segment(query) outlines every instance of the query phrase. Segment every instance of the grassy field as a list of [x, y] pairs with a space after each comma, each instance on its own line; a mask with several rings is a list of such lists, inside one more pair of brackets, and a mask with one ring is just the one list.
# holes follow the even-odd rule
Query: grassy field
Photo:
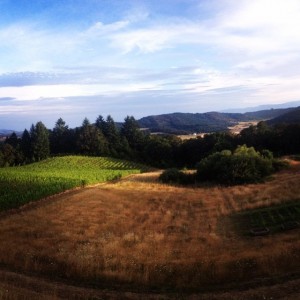
[[[227, 187], [217, 186], [189, 188], [164, 185], [158, 182], [159, 172], [138, 174], [113, 183], [109, 182], [102, 185], [69, 191], [42, 202], [37, 202], [12, 212], [3, 213], [0, 219], [0, 269], [12, 270], [29, 278], [14, 280], [5, 271], [0, 277], [0, 289], [4, 295], [4, 299], [14, 299], [15, 291], [22, 294], [26, 290], [34, 289], [29, 293], [44, 293], [55, 299], [60, 299], [68, 289], [63, 284], [77, 285], [78, 290], [70, 288], [69, 300], [76, 293], [79, 299], [97, 299], [96, 291], [108, 292], [98, 298], [118, 299], [123, 298], [126, 292], [126, 299], [168, 299], [173, 297], [182, 299], [277, 299], [280, 294], [282, 299], [296, 299], [299, 294], [300, 254], [299, 228], [280, 232], [261, 237], [240, 234], [235, 228], [232, 216], [245, 213], [249, 216], [265, 210], [280, 211], [282, 207], [298, 207], [300, 191], [300, 163], [295, 162], [291, 169], [277, 173], [274, 177], [265, 183]], [[248, 290], [249, 286], [268, 285], [279, 284], [274, 289], [262, 286], [256, 291]], [[295, 281], [291, 286], [283, 287], [286, 280]], [[96, 292], [84, 291], [84, 288], [94, 287]], [[12, 298], [6, 297], [5, 290], [12, 292]], [[230, 290], [235, 288], [241, 290], [246, 289], [245, 293]], [[54, 281], [56, 288], [49, 288]], [[215, 293], [219, 289], [219, 295], [206, 293]]]
[[131, 174], [140, 173], [145, 167], [141, 165], [116, 159], [100, 157], [67, 156], [65, 157], [56, 157], [32, 164], [20, 167], [0, 168], [0, 211], [11, 208], [15, 208], [28, 202], [36, 200], [68, 190], [73, 188], [107, 181]]

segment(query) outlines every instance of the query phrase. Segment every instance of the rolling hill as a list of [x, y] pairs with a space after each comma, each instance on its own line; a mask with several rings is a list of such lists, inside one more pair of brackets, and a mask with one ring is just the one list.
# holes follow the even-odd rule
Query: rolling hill
[[214, 112], [209, 112], [207, 113], [176, 113], [145, 117], [138, 121], [140, 126], [144, 128], [148, 128], [152, 132], [159, 132], [181, 134], [195, 132], [210, 132], [224, 130], [229, 126], [241, 120], [243, 115], [239, 114], [229, 114]]
[[153, 132], [160, 132], [174, 134], [186, 134], [196, 132], [211, 132], [227, 130], [229, 126], [231, 126], [243, 121], [266, 120], [272, 119], [291, 112], [298, 109], [296, 108], [284, 108], [280, 109], [272, 109], [243, 113], [222, 113], [218, 112], [196, 113], [176, 113], [159, 115], [144, 117], [137, 121], [142, 128], [146, 128]]
[[[299, 114], [300, 106], [298, 107], [281, 108], [271, 109], [267, 109], [242, 113], [209, 112], [203, 113], [182, 113], [178, 112], [174, 113], [148, 116], [142, 118], [137, 120], [141, 128], [147, 129], [151, 132], [158, 132], [170, 134], [190, 134], [195, 132], [198, 133], [206, 133], [226, 130], [230, 127], [235, 125], [239, 122], [270, 120], [269, 124], [299, 122]], [[0, 138], [4, 138], [10, 135], [14, 130], [0, 129]], [[121, 122], [116, 122], [116, 124], [120, 129], [122, 125]], [[21, 136], [22, 132], [16, 132], [18, 136]]]
[[267, 123], [271, 125], [274, 125], [282, 123], [291, 124], [295, 123], [300, 124], [300, 105], [299, 107], [284, 114], [280, 115], [279, 116], [268, 121]]
[[38, 200], [42, 198], [62, 192], [66, 190], [116, 179], [132, 174], [139, 173], [147, 167], [128, 161], [105, 157], [66, 156], [61, 157], [54, 157], [34, 163], [22, 166], [0, 168], [0, 211], [18, 207], [30, 201]]

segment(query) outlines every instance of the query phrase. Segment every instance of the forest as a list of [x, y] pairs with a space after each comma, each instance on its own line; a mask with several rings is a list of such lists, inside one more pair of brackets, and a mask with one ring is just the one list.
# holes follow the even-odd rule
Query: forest
[[76, 155], [95, 156], [104, 156], [130, 160], [160, 168], [194, 168], [198, 162], [211, 154], [225, 150], [233, 151], [240, 145], [252, 147], [258, 151], [268, 150], [272, 152], [275, 157], [300, 153], [300, 124], [283, 124], [269, 125], [263, 121], [254, 126], [244, 129], [237, 136], [226, 131], [211, 133], [201, 138], [186, 140], [182, 140], [175, 135], [164, 134], [160, 135], [155, 135], [140, 129], [139, 124], [133, 116], [127, 116], [121, 126], [118, 126], [110, 115], [105, 118], [100, 115], [93, 124], [86, 117], [78, 128], [70, 128], [62, 118], [58, 119], [53, 129], [48, 129], [41, 121], [33, 124], [29, 130], [25, 129], [20, 138], [14, 132], [0, 144], [0, 167], [22, 165], [42, 160], [52, 156]]

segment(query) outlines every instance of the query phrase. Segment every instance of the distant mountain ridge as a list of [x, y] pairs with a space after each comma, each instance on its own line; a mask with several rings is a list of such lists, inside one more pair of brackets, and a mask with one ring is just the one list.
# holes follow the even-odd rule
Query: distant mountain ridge
[[253, 112], [241, 113], [224, 113], [218, 112], [196, 113], [175, 113], [158, 115], [145, 117], [137, 121], [142, 128], [146, 128], [153, 132], [159, 132], [175, 134], [186, 134], [196, 132], [211, 132], [227, 130], [228, 127], [243, 121], [245, 122], [257, 120], [258, 121], [272, 119], [293, 111], [296, 109], [294, 108], [283, 108], [279, 109], [272, 109]]
[[266, 122], [270, 125], [283, 124], [281, 123], [290, 124], [296, 123], [300, 124], [300, 106], [295, 109], [283, 114], [276, 117]]
[[[174, 113], [148, 116], [137, 120], [141, 128], [145, 128], [152, 132], [159, 132], [173, 134], [209, 133], [210, 132], [223, 131], [236, 124], [239, 122], [260, 121], [264, 120], [268, 122], [268, 124], [273, 125], [280, 123], [300, 123], [300, 104], [298, 107], [276, 108], [240, 113], [211, 112], [201, 113], [182, 113], [178, 112]], [[20, 137], [23, 133], [12, 130], [4, 129], [0, 129], [0, 139], [10, 135], [14, 132]], [[116, 125], [120, 128], [123, 124], [120, 122], [116, 122]]]
[[288, 108], [292, 108], [299, 107], [300, 105], [300, 100], [296, 101], [286, 102], [285, 103], [277, 104], [273, 104], [261, 105], [253, 107], [242, 108], [228, 109], [220, 111], [220, 112], [225, 113], [240, 113], [255, 112], [263, 110], [277, 109]]
[[0, 136], [8, 136], [12, 134], [14, 132], [18, 135], [19, 135], [22, 133], [17, 131], [5, 129], [0, 129]]

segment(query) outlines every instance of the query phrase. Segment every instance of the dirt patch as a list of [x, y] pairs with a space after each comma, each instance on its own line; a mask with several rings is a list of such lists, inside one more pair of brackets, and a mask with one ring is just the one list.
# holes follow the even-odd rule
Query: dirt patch
[[229, 127], [228, 128], [232, 134], [238, 134], [244, 129], [248, 128], [248, 127], [257, 125], [259, 121], [251, 121], [247, 122], [238, 122], [236, 125]]

